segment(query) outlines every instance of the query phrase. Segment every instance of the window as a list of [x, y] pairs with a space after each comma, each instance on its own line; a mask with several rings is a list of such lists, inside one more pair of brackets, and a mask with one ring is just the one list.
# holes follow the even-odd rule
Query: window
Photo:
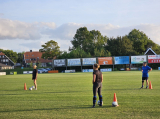
[[4, 55], [1, 56], [4, 58]]
[[32, 56], [34, 56], [33, 54]]
[[33, 58], [29, 60], [33, 61], [37, 61], [36, 60], [35, 58]]
[[8, 62], [8, 59], [6, 59], [6, 62]]
[[5, 59], [3, 59], [3, 62], [5, 62]]
[[1, 54], [0, 57], [1, 59]]
[[26, 59], [26, 61], [28, 60], [30, 59]]

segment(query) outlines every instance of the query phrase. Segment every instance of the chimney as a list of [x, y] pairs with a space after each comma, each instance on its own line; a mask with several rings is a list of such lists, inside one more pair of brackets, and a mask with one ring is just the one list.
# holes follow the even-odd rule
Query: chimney
[[32, 52], [32, 50], [29, 51]]

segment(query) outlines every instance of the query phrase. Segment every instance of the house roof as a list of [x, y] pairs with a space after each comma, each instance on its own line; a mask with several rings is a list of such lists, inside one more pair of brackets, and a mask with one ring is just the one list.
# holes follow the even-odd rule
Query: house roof
[[[32, 63], [30, 62], [34, 63], [38, 62], [36, 61], [43, 63], [48, 63], [53, 61], [51, 60], [41, 58], [42, 54], [42, 52], [34, 51], [31, 52], [26, 52], [24, 53], [24, 57], [25, 63]], [[36, 59], [34, 61], [30, 60], [32, 59]]]
[[5, 55], [8, 59], [9, 60], [14, 64], [14, 62], [2, 52], [0, 52], [0, 55]]
[[0, 55], [6, 55], [2, 52], [0, 52]]
[[0, 63], [0, 67], [11, 67], [11, 66]]
[[150, 48], [147, 48], [149, 49], [145, 52], [145, 56], [150, 50], [154, 55], [158, 55]]

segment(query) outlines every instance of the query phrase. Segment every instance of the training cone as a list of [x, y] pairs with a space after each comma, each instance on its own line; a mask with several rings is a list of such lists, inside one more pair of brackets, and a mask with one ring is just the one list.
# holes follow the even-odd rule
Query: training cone
[[112, 106], [115, 107], [119, 106], [117, 100], [116, 93], [114, 93], [114, 98], [113, 99]]
[[152, 89], [152, 85], [150, 80], [149, 85], [149, 89]]
[[24, 90], [27, 90], [27, 87], [25, 82], [24, 85]]

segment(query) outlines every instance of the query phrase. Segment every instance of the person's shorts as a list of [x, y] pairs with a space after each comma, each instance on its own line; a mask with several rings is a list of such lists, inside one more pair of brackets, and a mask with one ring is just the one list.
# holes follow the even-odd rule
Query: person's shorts
[[33, 77], [32, 80], [36, 80], [36, 77]]
[[142, 80], [148, 80], [148, 77], [142, 77]]

